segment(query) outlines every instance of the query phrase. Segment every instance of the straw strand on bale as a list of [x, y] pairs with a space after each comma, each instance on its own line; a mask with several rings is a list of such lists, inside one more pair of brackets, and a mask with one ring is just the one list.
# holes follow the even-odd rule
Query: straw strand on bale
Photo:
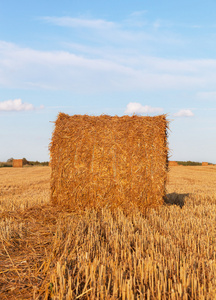
[[59, 204], [70, 208], [83, 210], [88, 207], [100, 208], [106, 206], [113, 208], [120, 207], [127, 210], [137, 207], [142, 210], [147, 207], [161, 204], [165, 195], [165, 185], [167, 177], [168, 150], [167, 143], [167, 131], [168, 123], [165, 115], [153, 117], [132, 116], [114, 117], [103, 115], [96, 117], [97, 116], [78, 115], [70, 116], [66, 114], [60, 113], [55, 123], [55, 127], [50, 146], [51, 166], [52, 170], [51, 179], [51, 201], [55, 204]]

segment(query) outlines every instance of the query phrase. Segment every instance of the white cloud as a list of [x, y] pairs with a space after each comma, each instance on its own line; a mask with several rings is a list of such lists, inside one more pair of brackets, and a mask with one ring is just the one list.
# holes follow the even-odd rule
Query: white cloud
[[27, 48], [22, 48], [10, 43], [0, 42], [0, 86], [7, 87], [25, 88], [66, 89], [76, 91], [86, 90], [86, 92], [100, 90], [103, 88], [109, 89], [111, 85], [114, 89], [126, 83], [129, 78], [134, 77], [133, 69], [106, 59], [91, 59], [78, 55], [64, 51], [54, 52], [56, 51], [38, 51]]
[[67, 27], [75, 27], [91, 29], [99, 29], [101, 30], [114, 28], [116, 26], [115, 23], [106, 21], [101, 19], [89, 19], [81, 18], [61, 17], [50, 17], [46, 16], [48, 17], [43, 17], [42, 19], [49, 23], [51, 23], [55, 25]]
[[[0, 111], [30, 111], [35, 109], [35, 108], [32, 104], [28, 103], [23, 103], [21, 99], [15, 99], [13, 100], [8, 100], [0, 102]], [[45, 107], [42, 105], [38, 108], [42, 109]]]
[[178, 117], [193, 117], [194, 115], [194, 113], [189, 109], [184, 109], [180, 110], [176, 113], [173, 114], [173, 116]]
[[[107, 49], [105, 47], [99, 48], [87, 47], [79, 48], [79, 45], [73, 43], [71, 52], [67, 51], [40, 51], [29, 48], [20, 47], [15, 44], [0, 41], [0, 88], [13, 88], [70, 90], [70, 91], [86, 93], [113, 91], [134, 91], [161, 90], [196, 89], [200, 88], [208, 90], [215, 88], [216, 68], [216, 60], [176, 60], [157, 57], [138, 55], [134, 52], [120, 50], [118, 51], [111, 47]], [[73, 53], [78, 51], [78, 55]]]
[[141, 114], [158, 113], [162, 113], [163, 111], [163, 109], [158, 107], [152, 107], [147, 105], [143, 106], [142, 104], [135, 102], [130, 102], [127, 106], [126, 111], [125, 109], [125, 114]]

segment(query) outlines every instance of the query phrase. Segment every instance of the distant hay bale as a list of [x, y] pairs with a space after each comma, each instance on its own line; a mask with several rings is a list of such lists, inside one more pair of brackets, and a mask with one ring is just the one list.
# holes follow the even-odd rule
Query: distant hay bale
[[177, 162], [175, 161], [169, 161], [169, 166], [179, 166]]
[[21, 159], [13, 159], [13, 167], [23, 167], [23, 160]]
[[128, 211], [135, 207], [143, 211], [148, 207], [157, 206], [163, 203], [165, 194], [165, 185], [167, 178], [168, 157], [167, 134], [168, 122], [165, 115], [152, 117], [134, 116], [113, 117], [106, 115], [97, 116], [79, 115], [70, 116], [66, 114], [60, 113], [55, 123], [55, 127], [50, 145], [51, 169], [51, 200], [54, 205], [59, 205], [77, 210], [85, 210], [85, 208], [96, 208], [109, 207], [113, 209], [120, 207]]
[[208, 166], [208, 162], [202, 162], [202, 166]]

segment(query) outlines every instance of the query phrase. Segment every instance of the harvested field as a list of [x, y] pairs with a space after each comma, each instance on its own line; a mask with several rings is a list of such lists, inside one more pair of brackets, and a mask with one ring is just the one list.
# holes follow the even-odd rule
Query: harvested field
[[50, 196], [49, 183], [51, 171], [49, 167], [38, 167], [14, 169], [10, 168], [0, 168], [0, 299], [138, 299], [215, 299], [216, 291], [216, 191], [215, 183], [216, 179], [216, 168], [212, 166], [202, 167], [187, 167], [170, 167], [167, 189], [167, 197], [166, 204], [156, 209], [152, 209], [149, 214], [143, 215], [138, 212], [125, 216], [122, 210], [111, 211], [105, 208], [100, 212], [87, 210], [84, 214], [80, 215], [70, 211], [62, 211], [56, 206], [52, 206], [49, 201]]
[[49, 189], [50, 185], [50, 167], [31, 167], [29, 168], [0, 168], [0, 213], [6, 211], [15, 211], [21, 209], [22, 210], [34, 205], [41, 205], [46, 203], [49, 201], [50, 193]]

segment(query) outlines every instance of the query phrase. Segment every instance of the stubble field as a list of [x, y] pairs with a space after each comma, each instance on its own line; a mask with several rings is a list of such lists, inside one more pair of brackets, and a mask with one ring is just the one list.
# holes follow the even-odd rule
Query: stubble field
[[165, 204], [156, 210], [152, 210], [144, 216], [137, 211], [126, 217], [121, 210], [110, 212], [107, 208], [100, 212], [86, 211], [82, 216], [75, 211], [64, 211], [49, 204], [49, 180], [51, 171], [49, 167], [15, 168], [0, 168], [0, 299], [159, 299], [216, 299], [216, 167], [179, 167], [170, 167], [167, 189], [167, 199]]

